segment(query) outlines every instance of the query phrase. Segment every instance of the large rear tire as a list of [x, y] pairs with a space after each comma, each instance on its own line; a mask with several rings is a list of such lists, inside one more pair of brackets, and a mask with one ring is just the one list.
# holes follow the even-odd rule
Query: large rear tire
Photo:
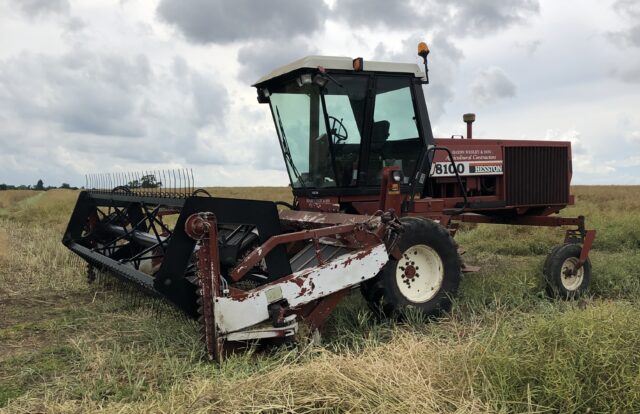
[[444, 227], [430, 220], [412, 217], [401, 218], [404, 230], [398, 243], [402, 256], [398, 261], [392, 257], [378, 275], [362, 286], [362, 292], [373, 312], [378, 316], [397, 317], [409, 308], [414, 308], [429, 316], [435, 315], [450, 309], [452, 296], [456, 295], [461, 277], [461, 264], [456, 245], [449, 233]]

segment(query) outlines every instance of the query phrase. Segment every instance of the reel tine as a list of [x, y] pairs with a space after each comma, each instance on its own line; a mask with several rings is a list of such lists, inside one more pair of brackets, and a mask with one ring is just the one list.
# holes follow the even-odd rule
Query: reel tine
[[166, 197], [166, 179], [164, 169], [160, 171], [162, 171], [162, 175], [163, 181], [162, 181], [164, 186], [163, 190], [163, 196]]
[[189, 174], [189, 172], [187, 168], [185, 168], [184, 171], [187, 182], [187, 189], [186, 193], [187, 197], [191, 194], [191, 178]]
[[145, 196], [149, 196], [150, 194], [150, 190], [148, 186], [149, 182], [149, 180], [148, 171], [140, 171], [139, 174], [140, 178], [139, 183], [143, 190], [143, 195]]
[[158, 184], [159, 197], [165, 197], [166, 189], [166, 184], [163, 172], [163, 170], [158, 170]]
[[186, 191], [187, 185], [186, 178], [184, 174], [184, 168], [182, 168], [181, 167], [180, 172], [182, 179], [182, 197], [186, 197], [187, 189]]
[[190, 169], [192, 184], [191, 193], [192, 195], [195, 191], [195, 181], [192, 168]]
[[155, 171], [152, 170], [148, 173], [152, 176], [150, 177], [149, 178], [150, 184], [149, 191], [152, 196], [155, 196], [156, 194], [155, 175]]
[[188, 197], [190, 182], [189, 184], [189, 180], [186, 174], [186, 169], [182, 167], [182, 171], [185, 182], [184, 191], [184, 196], [185, 198]]
[[187, 196], [190, 195], [191, 189], [191, 179], [188, 173], [188, 171], [189, 170], [185, 169], [185, 174], [187, 182], [187, 189], [186, 194]]
[[140, 178], [138, 174], [138, 171], [133, 171], [132, 174], [133, 178], [134, 186], [137, 190], [138, 193], [142, 195], [143, 191], [144, 191], [141, 187], [141, 183]]
[[191, 185], [190, 181], [190, 177], [186, 173], [186, 168], [185, 171], [185, 176], [187, 184], [186, 185], [185, 195], [187, 198], [190, 192], [190, 185]]
[[178, 197], [178, 181], [176, 177], [176, 173], [174, 168], [173, 170], [172, 168], [171, 173], [173, 177], [173, 191], [174, 197]]
[[177, 196], [176, 187], [177, 180], [176, 179], [175, 173], [175, 169], [173, 169], [172, 168], [171, 173], [173, 176], [173, 195], [176, 196]]
[[190, 177], [188, 173], [188, 169], [187, 168], [183, 168], [183, 170], [186, 182], [185, 197], [188, 197], [190, 194], [191, 182]]
[[165, 194], [167, 197], [171, 197], [171, 177], [168, 170], [163, 170], [163, 175], [165, 183]]

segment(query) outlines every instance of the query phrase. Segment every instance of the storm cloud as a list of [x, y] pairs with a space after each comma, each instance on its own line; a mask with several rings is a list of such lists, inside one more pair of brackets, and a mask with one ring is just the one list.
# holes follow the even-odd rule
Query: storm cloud
[[70, 10], [70, 6], [68, 0], [22, 0], [8, 2], [6, 3], [15, 6], [26, 18], [34, 18], [54, 14], [67, 14]]
[[466, 0], [454, 2], [443, 0], [428, 0], [404, 2], [391, 2], [383, 0], [337, 0], [331, 18], [342, 19], [350, 24], [369, 27], [382, 26], [389, 29], [400, 30], [404, 29], [443, 30], [448, 28], [451, 33], [457, 36], [481, 36], [500, 31], [514, 24], [522, 22], [531, 16], [539, 13], [540, 8], [537, 0], [509, 0], [498, 2], [490, 0]]
[[[0, 135], [4, 150], [10, 149], [11, 159], [1, 157], [5, 163], [0, 172], [16, 159], [31, 160], [27, 164], [49, 169], [49, 175], [58, 170], [59, 180], [64, 180], [61, 172], [67, 164], [56, 157], [69, 161], [77, 158], [74, 170], [81, 166], [93, 170], [111, 170], [113, 166], [91, 167], [83, 162], [120, 164], [129, 162], [146, 163], [172, 163], [180, 159], [191, 164], [227, 162], [222, 150], [212, 151], [206, 140], [196, 140], [201, 130], [223, 131], [228, 103], [227, 90], [211, 77], [191, 68], [179, 58], [171, 65], [153, 67], [146, 55], [138, 54], [132, 56], [105, 54], [77, 49], [62, 55], [52, 55], [25, 53], [0, 62], [0, 119], [12, 119], [12, 128], [4, 128]], [[175, 70], [175, 66], [181, 66], [180, 71]]]
[[279, 0], [263, 1], [241, 0], [228, 1], [222, 0], [162, 0], [158, 6], [157, 12], [159, 17], [176, 28], [189, 40], [196, 43], [224, 43], [262, 38], [271, 39], [287, 39], [296, 35], [309, 34], [321, 28], [329, 8], [322, 1], [304, 2], [293, 0]]
[[242, 67], [239, 73], [239, 78], [246, 82], [252, 83], [258, 80], [262, 76], [267, 74], [274, 69], [300, 58], [318, 53], [318, 49], [312, 45], [310, 41], [304, 38], [296, 38], [287, 42], [287, 48], [282, 48], [280, 42], [272, 40], [268, 40], [252, 42], [243, 47], [239, 48], [237, 56], [238, 60]]

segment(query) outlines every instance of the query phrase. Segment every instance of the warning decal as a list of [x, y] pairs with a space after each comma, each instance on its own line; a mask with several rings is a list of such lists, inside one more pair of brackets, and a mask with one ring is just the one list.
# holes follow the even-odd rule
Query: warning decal
[[501, 157], [501, 149], [497, 146], [484, 146], [482, 147], [475, 147], [458, 148], [452, 147], [451, 150], [455, 163], [455, 167], [451, 162], [448, 155], [443, 151], [437, 151], [432, 163], [430, 175], [434, 177], [448, 177], [455, 176], [457, 170], [458, 175], [463, 176], [486, 175], [503, 175], [503, 163]]
[[503, 171], [502, 165], [502, 161], [476, 162], [470, 162], [464, 161], [455, 163], [455, 170], [454, 165], [449, 161], [444, 162], [434, 162], [431, 167], [431, 171], [430, 175], [434, 177], [440, 177], [455, 176], [456, 170], [460, 176], [485, 175], [502, 175]]

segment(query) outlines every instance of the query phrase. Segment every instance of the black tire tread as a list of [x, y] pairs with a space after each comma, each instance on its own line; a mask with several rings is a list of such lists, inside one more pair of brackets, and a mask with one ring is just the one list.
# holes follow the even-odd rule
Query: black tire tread
[[445, 280], [441, 289], [432, 300], [422, 303], [411, 303], [397, 291], [395, 276], [395, 268], [397, 261], [391, 257], [389, 261], [377, 276], [361, 286], [362, 293], [370, 308], [378, 316], [400, 316], [403, 310], [408, 306], [416, 308], [428, 316], [432, 316], [448, 310], [451, 305], [451, 296], [456, 294], [461, 277], [461, 260], [457, 252], [457, 246], [447, 229], [435, 222], [427, 219], [416, 217], [405, 217], [400, 220], [403, 224], [404, 230], [399, 243], [402, 250], [403, 243], [411, 243], [406, 248], [419, 242], [429, 245], [435, 249], [444, 251], [446, 257], [441, 257], [445, 265]]
[[567, 258], [572, 257], [579, 257], [582, 250], [582, 246], [571, 243], [566, 243], [554, 247], [546, 258], [543, 271], [546, 284], [546, 290], [549, 296], [557, 298], [571, 300], [579, 298], [588, 288], [591, 278], [591, 263], [588, 258], [583, 266], [584, 274], [582, 283], [575, 291], [569, 291], [563, 286], [560, 273], [562, 265]]

